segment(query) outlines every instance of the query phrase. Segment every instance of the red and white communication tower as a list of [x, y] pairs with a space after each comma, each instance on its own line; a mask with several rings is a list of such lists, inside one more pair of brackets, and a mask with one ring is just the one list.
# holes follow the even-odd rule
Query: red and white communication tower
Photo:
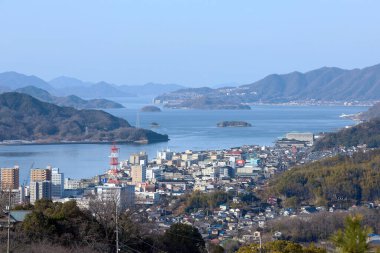
[[119, 149], [116, 145], [112, 145], [111, 150], [110, 157], [109, 155], [110, 161], [110, 170], [111, 174], [112, 174], [116, 175], [119, 171], [119, 153]]

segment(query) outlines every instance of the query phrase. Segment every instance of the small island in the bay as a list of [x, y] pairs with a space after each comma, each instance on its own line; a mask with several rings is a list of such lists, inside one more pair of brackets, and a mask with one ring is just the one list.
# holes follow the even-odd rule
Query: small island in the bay
[[63, 107], [50, 103], [43, 102], [29, 95], [13, 92], [0, 94], [0, 144], [39, 144], [62, 143], [106, 143], [113, 142], [124, 143], [128, 142], [145, 143], [168, 141], [168, 136], [149, 130], [132, 127], [126, 120], [114, 116], [106, 112], [99, 110], [88, 109], [78, 110], [71, 107]]
[[250, 123], [242, 121], [223, 121], [218, 123], [217, 122], [217, 127], [252, 127], [252, 125]]
[[155, 106], [149, 105], [150, 106], [145, 106], [140, 109], [141, 112], [161, 112], [161, 109], [160, 108]]
[[157, 122], [152, 122], [150, 126], [152, 127], [150, 128], [156, 128], [160, 126]]

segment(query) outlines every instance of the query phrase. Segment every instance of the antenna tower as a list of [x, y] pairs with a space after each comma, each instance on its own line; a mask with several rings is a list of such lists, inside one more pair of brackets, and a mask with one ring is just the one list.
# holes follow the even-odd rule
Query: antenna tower
[[110, 157], [109, 155], [110, 161], [110, 167], [111, 173], [116, 175], [119, 171], [119, 167], [118, 169], [119, 163], [119, 149], [116, 145], [112, 145], [111, 150]]

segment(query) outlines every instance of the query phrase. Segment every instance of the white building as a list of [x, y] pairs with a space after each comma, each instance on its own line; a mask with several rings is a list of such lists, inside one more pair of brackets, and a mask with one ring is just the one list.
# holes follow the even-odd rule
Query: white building
[[59, 172], [59, 168], [52, 168], [52, 177], [51, 194], [52, 198], [61, 198], [63, 197], [64, 185], [64, 174]]
[[30, 184], [30, 203], [34, 204], [36, 200], [43, 199], [51, 199], [51, 181], [47, 181], [35, 182], [32, 181]]
[[96, 186], [96, 195], [98, 199], [99, 200], [107, 202], [112, 202], [116, 203], [120, 210], [124, 210], [129, 207], [134, 205], [135, 203], [135, 186], [133, 185], [118, 186], [114, 184], [105, 184], [101, 186]]
[[303, 141], [307, 142], [311, 145], [313, 145], [314, 139], [314, 134], [312, 133], [287, 133], [285, 137], [287, 139], [292, 140]]
[[148, 205], [157, 204], [160, 198], [159, 193], [155, 192], [135, 192], [135, 198], [136, 204], [146, 204]]
[[66, 178], [64, 180], [64, 189], [77, 189], [81, 188], [80, 185], [80, 180], [76, 179]]
[[158, 151], [157, 154], [157, 159], [160, 160], [171, 160], [173, 157], [173, 152], [170, 151], [170, 149], [166, 149], [168, 150]]

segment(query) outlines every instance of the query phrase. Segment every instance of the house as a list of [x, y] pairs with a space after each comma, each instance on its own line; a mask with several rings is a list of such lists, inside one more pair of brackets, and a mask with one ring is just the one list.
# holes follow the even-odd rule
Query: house
[[[28, 214], [32, 213], [32, 211], [30, 210], [18, 210], [16, 211], [11, 211], [10, 214], [10, 223], [13, 224], [20, 222], [23, 222]], [[0, 216], [0, 227], [7, 227], [8, 223], [8, 213], [5, 213]]]
[[[370, 252], [376, 252], [378, 251], [375, 251], [380, 249], [380, 235], [378, 234], [369, 234], [367, 239], [367, 243], [370, 249], [369, 253]], [[372, 250], [374, 251], [371, 251]]]

